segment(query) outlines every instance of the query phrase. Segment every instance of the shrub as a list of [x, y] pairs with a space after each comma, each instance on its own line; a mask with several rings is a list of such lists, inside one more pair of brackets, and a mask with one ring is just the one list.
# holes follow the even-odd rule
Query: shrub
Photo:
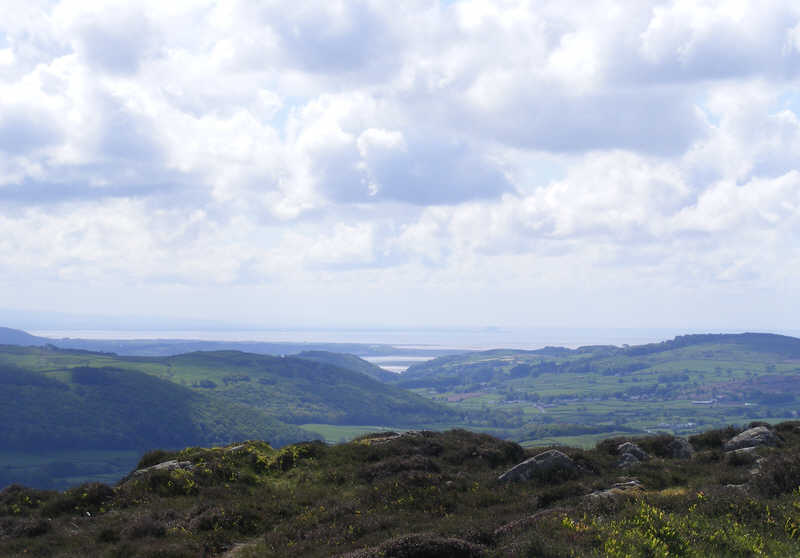
[[672, 514], [644, 501], [640, 501], [632, 515], [604, 524], [593, 522], [592, 526], [600, 531], [604, 555], [612, 558], [634, 556], [763, 556], [766, 542], [760, 533], [747, 526], [724, 517], [718, 520], [695, 511], [694, 507], [690, 507], [689, 514]]
[[46, 534], [51, 530], [51, 526], [50, 522], [43, 518], [35, 518], [34, 517], [21, 519], [15, 522], [10, 530], [10, 535], [19, 537], [19, 536], [31, 538], [40, 536]]
[[774, 431], [780, 434], [784, 434], [788, 433], [795, 434], [800, 433], [800, 421], [785, 421], [774, 426]]
[[141, 458], [136, 467], [138, 469], [146, 468], [175, 458], [178, 452], [171, 452], [160, 449], [154, 449], [146, 452]]
[[255, 535], [258, 531], [261, 518], [260, 514], [255, 510], [248, 507], [240, 508], [224, 508], [216, 505], [206, 506], [199, 508], [203, 510], [190, 521], [189, 526], [191, 530], [204, 531], [214, 531], [222, 529], [234, 530], [244, 535]]
[[175, 469], [171, 470], [159, 470], [153, 471], [148, 474], [147, 481], [150, 491], [161, 496], [175, 496], [196, 494], [199, 488], [192, 471], [183, 469]]
[[616, 437], [614, 438], [608, 438], [601, 441], [596, 444], [595, 448], [598, 453], [606, 454], [611, 455], [618, 455], [617, 449], [620, 444], [631, 441], [632, 438]]
[[486, 551], [482, 546], [457, 538], [449, 538], [428, 534], [416, 534], [397, 537], [383, 543], [377, 547], [354, 552], [343, 556], [342, 558], [376, 558], [380, 557], [391, 558], [480, 558], [486, 556]]
[[367, 465], [360, 473], [361, 478], [368, 480], [390, 476], [402, 472], [412, 471], [433, 472], [440, 472], [440, 468], [434, 461], [427, 457], [419, 455], [413, 455], [415, 456], [391, 457], [372, 464]]
[[101, 483], [86, 483], [77, 487], [67, 490], [47, 501], [43, 506], [43, 514], [55, 516], [67, 513], [95, 513], [110, 502], [115, 494], [114, 490], [109, 486]]
[[123, 534], [126, 538], [133, 539], [138, 539], [148, 537], [160, 538], [166, 535], [166, 528], [163, 522], [151, 516], [144, 516], [134, 521], [123, 530]]
[[667, 434], [659, 434], [657, 435], [638, 438], [635, 441], [645, 452], [653, 456], [662, 458], [671, 457], [671, 452], [669, 446], [675, 439], [674, 436]]
[[101, 529], [96, 538], [97, 542], [102, 543], [115, 543], [120, 540], [120, 536], [119, 532], [115, 529], [110, 527], [105, 528]]
[[15, 516], [27, 513], [31, 510], [36, 508], [41, 504], [43, 499], [51, 496], [51, 494], [22, 486], [18, 484], [13, 484], [4, 488], [0, 493], [0, 514]]
[[302, 460], [321, 456], [327, 448], [323, 442], [316, 441], [314, 442], [306, 442], [286, 447], [282, 449], [272, 456], [269, 461], [268, 468], [272, 470], [283, 471], [287, 471], [295, 467]]
[[538, 495], [538, 504], [540, 508], [545, 508], [549, 507], [556, 502], [572, 497], [584, 495], [586, 491], [583, 487], [575, 482], [568, 482], [560, 485], [543, 489]]
[[755, 489], [764, 496], [775, 496], [791, 492], [800, 488], [800, 452], [795, 450], [770, 455], [762, 462], [757, 475], [751, 481]]
[[725, 428], [710, 430], [706, 432], [688, 437], [693, 447], [698, 451], [709, 449], [721, 449], [725, 442], [732, 438], [742, 431], [732, 426], [729, 426]]

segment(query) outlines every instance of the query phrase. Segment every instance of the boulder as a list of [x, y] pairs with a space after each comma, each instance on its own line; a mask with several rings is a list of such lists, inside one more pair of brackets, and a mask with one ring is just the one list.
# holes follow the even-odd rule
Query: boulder
[[729, 451], [730, 454], [742, 456], [743, 455], [749, 455], [756, 454], [757, 450], [757, 446], [748, 446], [750, 447], [745, 447]]
[[729, 451], [725, 453], [725, 462], [730, 465], [753, 465], [758, 459], [757, 447], [751, 446]]
[[641, 463], [641, 460], [631, 453], [625, 453], [620, 456], [620, 459], [617, 464], [617, 468], [625, 468], [633, 466]]
[[620, 461], [616, 464], [620, 468], [626, 468], [637, 464], [650, 458], [647, 453], [636, 444], [631, 442], [625, 442], [618, 445], [617, 451], [620, 456]]
[[745, 493], [749, 491], [749, 486], [746, 482], [741, 484], [727, 484], [723, 487], [726, 489], [737, 491]]
[[760, 474], [763, 466], [767, 461], [767, 459], [763, 457], [756, 459], [753, 469], [752, 467], [749, 471], [749, 475], [756, 475]]
[[498, 481], [505, 482], [515, 482], [526, 481], [534, 478], [562, 474], [571, 474], [575, 472], [577, 467], [573, 460], [563, 453], [557, 450], [548, 450], [524, 461], [518, 464], [498, 477]]
[[694, 449], [688, 440], [684, 438], [674, 438], [666, 447], [669, 457], [675, 459], [690, 459], [694, 453]]
[[760, 446], [777, 446], [779, 441], [776, 435], [768, 428], [764, 426], [756, 426], [756, 427], [748, 429], [734, 437], [724, 444], [723, 450], [728, 452], [744, 448]]
[[647, 453], [643, 450], [636, 444], [631, 442], [624, 442], [617, 447], [617, 451], [619, 455], [629, 454], [636, 458], [637, 460], [642, 461], [647, 460], [649, 457]]
[[194, 467], [190, 461], [184, 461], [170, 460], [155, 465], [134, 471], [133, 475], [136, 476], [142, 475], [154, 471], [165, 470], [169, 471], [177, 469], [185, 469], [190, 470]]
[[636, 493], [644, 489], [642, 485], [638, 480], [634, 479], [631, 481], [616, 483], [610, 488], [593, 492], [587, 496], [591, 498], [612, 498], [620, 495]]

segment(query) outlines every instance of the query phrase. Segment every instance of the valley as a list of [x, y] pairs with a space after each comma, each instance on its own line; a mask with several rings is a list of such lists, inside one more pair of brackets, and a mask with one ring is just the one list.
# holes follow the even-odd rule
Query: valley
[[[588, 448], [606, 437], [663, 433], [687, 436], [707, 429], [759, 420], [774, 423], [797, 418], [800, 389], [800, 339], [770, 334], [685, 335], [665, 342], [633, 346], [548, 347], [536, 350], [502, 349], [439, 355], [405, 355], [411, 365], [402, 373], [390, 372], [356, 355], [310, 347], [293, 355], [274, 356], [231, 350], [199, 351], [167, 356], [143, 356], [60, 348], [53, 345], [0, 345], [0, 381], [3, 385], [2, 440], [8, 456], [0, 465], [0, 483], [23, 481], [43, 487], [63, 488], [80, 480], [108, 479], [130, 467], [134, 455], [156, 447], [173, 448], [189, 444], [218, 444], [244, 439], [264, 439], [277, 447], [308, 439], [343, 442], [373, 431], [463, 428], [517, 442], [526, 447], [559, 444]], [[108, 459], [85, 459], [84, 451], [109, 452]], [[15, 331], [15, 340], [34, 343], [40, 340]], [[12, 463], [33, 463], [24, 471]], [[132, 452], [121, 462], [119, 452]]]

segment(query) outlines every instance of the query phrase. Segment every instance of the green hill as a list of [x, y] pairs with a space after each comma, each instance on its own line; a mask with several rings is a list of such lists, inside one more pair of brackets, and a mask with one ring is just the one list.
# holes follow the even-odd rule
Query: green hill
[[630, 347], [591, 346], [574, 349], [549, 347], [532, 351], [508, 350], [495, 350], [440, 357], [410, 367], [404, 375], [395, 378], [395, 384], [407, 386], [422, 386], [460, 382], [478, 382], [495, 383], [527, 376], [534, 376], [548, 372], [570, 374], [593, 372], [608, 375], [625, 375], [636, 371], [659, 367], [674, 368], [674, 363], [704, 362], [718, 365], [739, 362], [741, 368], [763, 373], [765, 364], [773, 364], [794, 370], [795, 360], [800, 358], [800, 339], [772, 334], [745, 333], [741, 334], [709, 334], [680, 336], [670, 341]]
[[[395, 385], [411, 389], [432, 399], [444, 401], [469, 416], [474, 424], [494, 425], [505, 429], [504, 434], [519, 441], [589, 443], [599, 434], [628, 430], [690, 433], [727, 424], [758, 419], [780, 420], [797, 416], [797, 403], [800, 396], [800, 339], [774, 334], [744, 333], [689, 335], [660, 343], [629, 347], [590, 346], [573, 349], [550, 347], [534, 351], [496, 350], [442, 357], [415, 365], [393, 380]], [[577, 439], [591, 434], [594, 438]]]
[[[114, 487], [93, 482], [60, 493], [13, 486], [0, 491], [0, 556], [238, 557], [383, 558], [602, 557], [784, 557], [800, 556], [800, 422], [786, 422], [768, 430], [774, 442], [734, 453], [725, 446], [740, 430], [728, 427], [679, 441], [668, 435], [607, 440], [588, 450], [566, 447], [529, 449], [485, 435], [464, 431], [371, 434], [349, 443], [331, 446], [317, 442], [301, 443], [278, 450], [256, 441], [208, 449], [195, 447], [176, 452], [156, 451], [146, 454], [134, 471]], [[552, 464], [515, 481], [501, 482], [500, 475], [528, 458], [543, 464], [546, 455]]]
[[396, 379], [397, 374], [386, 370], [355, 355], [349, 354], [326, 351], [304, 351], [293, 356], [300, 358], [330, 364], [342, 368], [359, 372], [382, 382], [390, 382]]
[[294, 357], [277, 357], [232, 351], [197, 352], [169, 357], [123, 357], [112, 354], [58, 349], [51, 347], [0, 347], [0, 361], [18, 368], [42, 373], [47, 377], [60, 378], [76, 367], [112, 368], [122, 371], [135, 371], [159, 378], [181, 388], [221, 403], [242, 405], [266, 413], [280, 421], [298, 424], [314, 423], [410, 426], [442, 422], [452, 419], [453, 412], [444, 406], [397, 387], [384, 384], [362, 373], [323, 362]]
[[319, 434], [281, 421], [271, 414], [249, 406], [231, 402], [200, 389], [196, 390], [134, 369], [112, 366], [114, 356], [44, 347], [0, 346], [0, 487], [18, 481], [41, 487], [67, 487], [89, 479], [117, 480], [129, 470], [137, 452], [154, 447], [181, 447], [186, 444], [221, 444], [240, 439], [266, 439], [277, 447], [301, 440], [320, 438]]
[[406, 427], [451, 421], [454, 413], [444, 406], [394, 386], [388, 386], [361, 373], [324, 363], [292, 357], [280, 358], [230, 351], [193, 353], [171, 357], [120, 357], [113, 354], [61, 349], [49, 345], [38, 347], [0, 346], [0, 478], [0, 485], [23, 481], [43, 487], [63, 487], [88, 478], [117, 479], [130, 464], [124, 452], [155, 447], [176, 447], [188, 444], [203, 445], [225, 443], [235, 439], [266, 439], [276, 447], [301, 440], [322, 438], [313, 427], [302, 429], [300, 424], [319, 423], [321, 427], [342, 429], [335, 439], [354, 436], [349, 432], [365, 430], [353, 425]]
[[736, 346], [756, 352], [770, 354], [787, 358], [800, 358], [800, 339], [788, 336], [764, 333], [744, 333], [740, 334], [699, 334], [679, 336], [669, 341], [626, 348], [623, 352], [628, 355], [647, 355], [665, 352], [686, 347], [710, 345], [723, 345]]
[[21, 330], [18, 330], [5, 327], [0, 327], [0, 345], [7, 345], [38, 346], [46, 344], [49, 340], [44, 338], [31, 335]]
[[210, 396], [141, 372], [110, 367], [76, 366], [67, 370], [49, 374], [24, 370], [8, 364], [0, 364], [0, 446], [5, 451], [12, 450], [34, 452], [70, 449], [140, 449], [152, 447], [176, 447], [188, 444], [213, 444], [253, 438], [267, 439], [277, 446], [309, 438], [310, 433], [281, 422], [263, 412], [241, 405], [230, 405]]
[[189, 353], [160, 360], [162, 375], [176, 381], [205, 388], [216, 396], [268, 411], [284, 421], [298, 424], [307, 423], [350, 424], [409, 426], [445, 422], [453, 418], [454, 413], [444, 406], [397, 387], [384, 384], [360, 372], [319, 361], [296, 357], [276, 357], [231, 351]]

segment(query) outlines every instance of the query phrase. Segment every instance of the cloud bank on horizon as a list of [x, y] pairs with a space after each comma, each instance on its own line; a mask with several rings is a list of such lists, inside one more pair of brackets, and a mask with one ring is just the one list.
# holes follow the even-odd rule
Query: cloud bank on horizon
[[0, 307], [107, 313], [160, 313], [272, 324], [400, 323], [405, 324], [643, 325], [726, 324], [732, 327], [789, 327], [800, 300], [800, 118], [800, 5], [789, 1], [434, 1], [155, 1], [27, 0], [0, 4], [0, 288]]

